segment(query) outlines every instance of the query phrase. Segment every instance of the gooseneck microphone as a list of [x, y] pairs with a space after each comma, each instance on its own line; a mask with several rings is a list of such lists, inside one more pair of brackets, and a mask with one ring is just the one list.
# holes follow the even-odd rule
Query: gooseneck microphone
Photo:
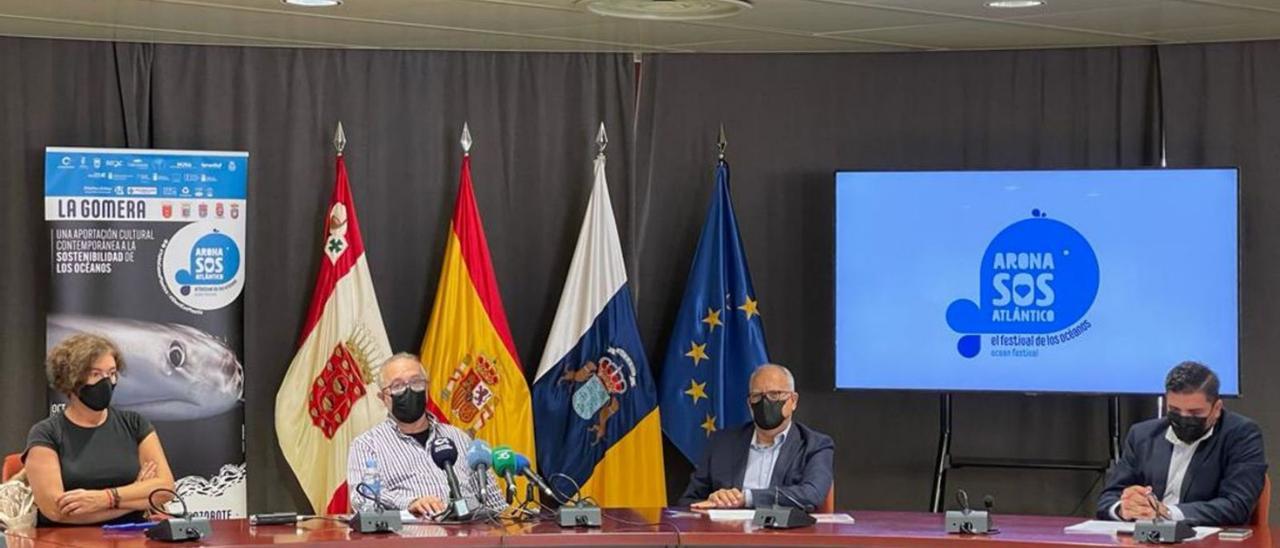
[[458, 479], [453, 469], [453, 465], [457, 462], [458, 452], [455, 444], [451, 439], [437, 434], [430, 443], [430, 455], [435, 465], [445, 471], [449, 487], [449, 500], [455, 500], [461, 497], [461, 491]]
[[496, 474], [503, 476], [506, 482], [506, 502], [509, 504], [514, 504], [516, 493], [515, 473], [516, 455], [515, 451], [506, 445], [500, 445], [492, 450], [492, 457], [493, 469]]
[[492, 466], [492, 451], [487, 443], [482, 440], [477, 439], [473, 440], [467, 454], [467, 466], [473, 473], [473, 479], [476, 483], [477, 491], [481, 500], [484, 500], [487, 492], [488, 476], [487, 472]]
[[516, 473], [523, 475], [527, 478], [543, 492], [547, 496], [563, 504], [549, 486], [532, 468], [529, 460], [526, 456], [516, 453], [515, 460]]

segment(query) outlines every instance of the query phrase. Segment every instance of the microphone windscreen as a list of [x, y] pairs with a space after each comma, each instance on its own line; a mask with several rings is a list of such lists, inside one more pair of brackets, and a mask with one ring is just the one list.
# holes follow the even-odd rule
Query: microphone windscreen
[[989, 510], [994, 507], [994, 497], [991, 495], [986, 495], [983, 501], [984, 507]]
[[524, 473], [530, 466], [530, 462], [528, 458], [522, 454], [516, 453], [515, 456], [515, 468], [513, 471], [518, 474]]
[[492, 451], [484, 441], [480, 440], [474, 440], [467, 454], [467, 462], [468, 468], [474, 469], [480, 466], [492, 467]]
[[505, 475], [507, 472], [516, 473], [515, 464], [515, 457], [516, 453], [508, 446], [504, 445], [498, 445], [492, 452], [493, 471], [499, 475]]
[[437, 436], [430, 442], [430, 454], [433, 461], [438, 468], [445, 469], [453, 465], [457, 461], [458, 453], [455, 443], [449, 438], [442, 436]]

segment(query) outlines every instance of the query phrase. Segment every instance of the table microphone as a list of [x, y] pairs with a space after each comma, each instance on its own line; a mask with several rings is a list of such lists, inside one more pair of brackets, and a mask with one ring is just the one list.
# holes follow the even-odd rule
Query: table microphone
[[487, 490], [487, 471], [492, 467], [492, 451], [488, 444], [482, 440], [474, 439], [467, 453], [467, 466], [473, 473], [473, 477], [476, 481], [480, 499], [484, 500]]
[[458, 479], [453, 469], [458, 457], [457, 447], [453, 441], [446, 437], [437, 435], [430, 443], [430, 455], [435, 465], [446, 473], [449, 489], [449, 496], [450, 500], [459, 498], [461, 491]]
[[516, 473], [522, 474], [540, 489], [547, 496], [558, 501], [554, 493], [546, 482], [532, 469], [530, 461], [526, 456], [517, 453], [515, 456], [515, 463]]
[[[756, 508], [752, 520], [754, 525], [765, 528], [786, 529], [809, 526], [817, 522], [807, 511], [808, 505], [799, 503], [794, 497], [774, 486], [774, 503], [772, 507]], [[783, 495], [797, 506], [791, 507], [784, 507], [778, 503], [779, 497]]]
[[515, 453], [508, 445], [500, 445], [493, 449], [492, 454], [493, 469], [496, 474], [503, 476], [506, 482], [506, 500], [508, 504], [514, 504], [516, 495], [515, 470]]
[[438, 435], [430, 441], [430, 455], [435, 465], [445, 471], [449, 487], [449, 498], [448, 507], [443, 517], [464, 520], [470, 518], [473, 511], [477, 504], [464, 498], [459, 482], [453, 467], [457, 461], [458, 453], [456, 444], [449, 438]]
[[1172, 521], [1170, 516], [1161, 512], [1159, 502], [1154, 495], [1147, 493], [1147, 502], [1154, 512], [1154, 520], [1139, 520], [1135, 522], [1133, 534], [1135, 540], [1141, 543], [1177, 543], [1195, 536], [1195, 531], [1190, 525], [1183, 521]]
[[298, 515], [293, 512], [279, 512], [281, 513], [258, 514], [254, 514], [249, 517], [249, 524], [255, 526], [282, 525], [290, 525], [295, 524], [300, 521]]

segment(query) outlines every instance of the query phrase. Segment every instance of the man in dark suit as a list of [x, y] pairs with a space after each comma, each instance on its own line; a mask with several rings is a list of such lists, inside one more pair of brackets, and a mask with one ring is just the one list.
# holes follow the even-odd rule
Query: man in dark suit
[[1121, 460], [1113, 464], [1106, 487], [1099, 498], [1097, 514], [1100, 519], [1135, 520], [1159, 517], [1186, 521], [1193, 525], [1220, 526], [1246, 524], [1263, 488], [1267, 465], [1260, 428], [1249, 418], [1225, 410], [1219, 395], [1219, 379], [1209, 368], [1196, 362], [1184, 362], [1171, 370], [1166, 379], [1167, 417], [1135, 424], [1128, 433]]
[[713, 434], [679, 504], [696, 508], [734, 508], [771, 506], [775, 504], [803, 507], [811, 511], [823, 502], [832, 483], [833, 442], [830, 437], [791, 420], [799, 399], [792, 374], [784, 366], [769, 364], [757, 368], [750, 377], [748, 402], [754, 422], [735, 428], [727, 428]]

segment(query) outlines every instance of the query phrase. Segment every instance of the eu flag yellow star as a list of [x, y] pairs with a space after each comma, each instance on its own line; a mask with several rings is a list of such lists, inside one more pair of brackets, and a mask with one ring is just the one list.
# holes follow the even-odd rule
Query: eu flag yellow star
[[714, 416], [707, 414], [706, 416], [706, 420], [701, 424], [701, 428], [705, 430], [708, 437], [717, 430], [716, 425], [716, 420]]
[[692, 397], [694, 406], [697, 404], [699, 399], [708, 399], [708, 397], [705, 393], [706, 382], [700, 383], [693, 379], [691, 379], [691, 387], [683, 393]]
[[690, 357], [694, 360], [695, 368], [699, 363], [700, 361], [710, 359], [706, 353], [706, 343], [700, 345], [695, 342], [691, 342], [691, 350], [684, 355]]
[[753, 315], [760, 315], [758, 308], [758, 301], [754, 300], [748, 295], [744, 304], [738, 307], [739, 310], [743, 310], [745, 312], [747, 321], [751, 319]]
[[723, 325], [720, 319], [720, 311], [708, 308], [707, 316], [700, 321], [707, 324], [710, 326], [710, 332], [714, 332], [715, 327]]

